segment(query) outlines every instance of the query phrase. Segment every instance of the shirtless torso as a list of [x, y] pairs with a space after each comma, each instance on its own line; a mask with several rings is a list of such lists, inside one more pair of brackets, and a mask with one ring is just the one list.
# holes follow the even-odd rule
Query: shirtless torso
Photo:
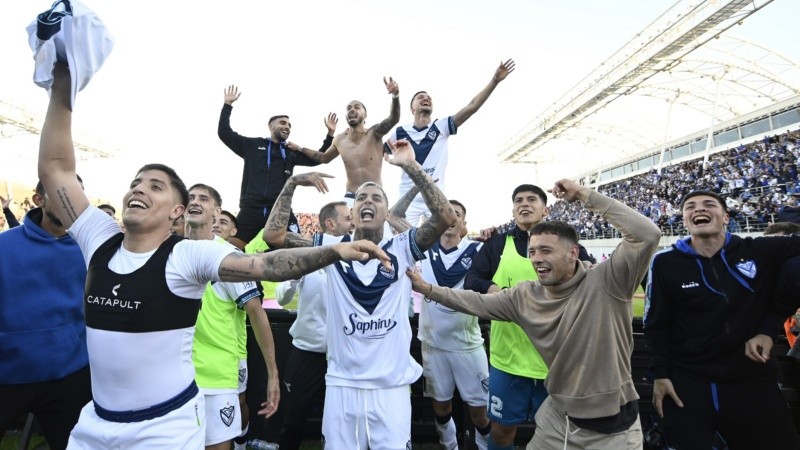
[[367, 129], [363, 126], [367, 116], [365, 106], [360, 101], [354, 100], [347, 105], [347, 122], [349, 126], [348, 130], [334, 138], [332, 145], [325, 152], [317, 152], [310, 149], [303, 148], [299, 150], [316, 161], [322, 163], [327, 163], [341, 155], [344, 164], [347, 177], [346, 187], [347, 191], [353, 193], [364, 183], [370, 181], [382, 185], [381, 175], [383, 155], [383, 146], [382, 139], [399, 121], [400, 113], [398, 84], [391, 78], [383, 78], [388, 92], [392, 95], [390, 115], [380, 122]]
[[367, 130], [359, 129], [349, 129], [348, 132], [337, 135], [333, 142], [333, 146], [337, 149], [343, 160], [347, 177], [346, 188], [348, 192], [354, 192], [364, 183], [369, 181], [374, 182], [382, 186], [381, 174], [383, 158], [383, 145], [381, 137], [375, 133], [373, 127]]

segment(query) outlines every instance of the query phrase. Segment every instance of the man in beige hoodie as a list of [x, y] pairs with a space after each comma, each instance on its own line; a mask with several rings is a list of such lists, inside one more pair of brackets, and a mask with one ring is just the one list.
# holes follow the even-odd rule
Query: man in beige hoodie
[[601, 215], [622, 233], [623, 240], [609, 259], [593, 268], [578, 260], [578, 237], [574, 228], [563, 222], [542, 222], [531, 230], [529, 257], [538, 275], [537, 281], [519, 283], [516, 287], [491, 294], [449, 289], [431, 285], [410, 270], [407, 274], [412, 280], [414, 289], [432, 300], [456, 310], [488, 319], [515, 322], [523, 329], [550, 368], [545, 384], [550, 395], [536, 414], [537, 430], [527, 449], [585, 448], [600, 449], [642, 449], [642, 434], [638, 414], [638, 397], [632, 380], [630, 358], [633, 346], [631, 299], [660, 240], [660, 231], [650, 220], [623, 204], [567, 179], [557, 181], [551, 192], [558, 198], [571, 202], [581, 200], [589, 210]]

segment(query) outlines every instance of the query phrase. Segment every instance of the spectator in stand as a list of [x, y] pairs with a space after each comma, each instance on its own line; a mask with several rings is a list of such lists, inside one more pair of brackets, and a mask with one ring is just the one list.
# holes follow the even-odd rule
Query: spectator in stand
[[798, 207], [798, 199], [800, 196], [800, 194], [793, 194], [787, 199], [784, 207], [778, 212], [777, 217], [777, 221], [781, 222], [785, 222], [800, 223], [800, 207]]
[[[725, 197], [727, 205], [731, 210], [736, 209], [731, 203], [744, 204], [751, 202], [746, 214], [738, 217], [737, 224], [732, 220], [729, 226], [730, 231], [757, 231], [776, 219], [775, 214], [784, 204], [783, 196], [800, 191], [797, 185], [798, 180], [797, 161], [800, 154], [800, 132], [794, 131], [737, 147], [712, 155], [704, 168], [700, 160], [689, 161], [663, 167], [660, 174], [653, 169], [646, 173], [600, 186], [600, 191], [614, 198], [623, 200], [659, 225], [665, 234], [677, 235], [684, 232], [680, 211], [671, 210], [669, 206], [679, 203], [683, 195], [696, 188], [708, 189]], [[550, 208], [550, 220], [565, 220], [577, 229], [581, 236], [588, 238], [611, 237], [616, 234], [608, 224], [595, 215], [556, 201]]]

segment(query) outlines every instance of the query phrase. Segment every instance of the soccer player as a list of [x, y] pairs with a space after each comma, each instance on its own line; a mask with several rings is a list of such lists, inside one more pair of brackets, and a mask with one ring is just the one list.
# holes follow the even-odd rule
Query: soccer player
[[[458, 128], [480, 109], [500, 82], [504, 80], [515, 68], [514, 60], [509, 59], [499, 65], [489, 83], [464, 107], [453, 115], [440, 119], [433, 119], [433, 104], [431, 96], [425, 91], [416, 92], [411, 100], [411, 111], [414, 116], [414, 122], [397, 128], [390, 133], [389, 140], [407, 139], [414, 148], [416, 159], [428, 175], [438, 180], [438, 185], [443, 192], [445, 191], [445, 173], [448, 160], [448, 145], [449, 137], [457, 133]], [[421, 217], [431, 216], [421, 196], [417, 196], [407, 214], [407, 220], [414, 226], [418, 225]], [[401, 174], [400, 191], [401, 196], [413, 186], [411, 179], [405, 174]]]
[[569, 202], [581, 200], [590, 211], [600, 214], [623, 234], [622, 241], [607, 261], [592, 267], [591, 263], [579, 261], [578, 234], [572, 226], [561, 221], [541, 222], [531, 230], [528, 254], [538, 276], [537, 281], [524, 281], [511, 288], [488, 294], [440, 287], [427, 282], [418, 274], [408, 271], [415, 290], [432, 300], [459, 311], [494, 320], [514, 322], [522, 328], [550, 369], [545, 382], [549, 395], [536, 414], [536, 432], [526, 448], [548, 450], [569, 448], [588, 449], [628, 450], [641, 449], [643, 440], [638, 411], [638, 397], [631, 374], [630, 356], [633, 348], [631, 300], [660, 239], [660, 231], [649, 219], [623, 204], [567, 179], [557, 181], [551, 192]]
[[422, 369], [409, 354], [411, 331], [408, 315], [408, 303], [411, 293], [409, 280], [400, 272], [423, 258], [424, 254], [455, 221], [454, 212], [447, 200], [414, 159], [413, 151], [407, 141], [398, 141], [393, 147], [393, 157], [387, 161], [401, 167], [417, 184], [432, 212], [431, 219], [418, 228], [413, 228], [395, 236], [384, 235], [384, 226], [388, 212], [387, 198], [380, 186], [372, 182], [366, 183], [356, 190], [352, 213], [355, 226], [354, 235], [337, 236], [323, 235], [313, 241], [295, 233], [286, 233], [286, 226], [291, 208], [291, 198], [297, 185], [319, 185], [323, 181], [319, 174], [311, 173], [288, 181], [265, 228], [265, 237], [270, 245], [280, 247], [310, 246], [363, 238], [375, 243], [385, 250], [392, 261], [391, 270], [371, 263], [334, 264], [325, 268], [330, 296], [327, 312], [328, 364], [323, 429], [326, 447], [335, 449], [406, 448], [410, 446], [411, 410], [409, 386], [421, 375]]
[[[266, 406], [258, 413], [270, 417], [278, 407], [280, 393], [273, 337], [269, 321], [261, 305], [261, 295], [254, 281], [233, 283], [229, 282], [208, 283], [202, 298], [202, 307], [198, 316], [192, 352], [197, 384], [204, 395], [207, 421], [205, 445], [207, 450], [228, 450], [232, 439], [241, 434], [244, 416], [238, 396], [240, 360], [239, 333], [244, 330], [244, 311], [249, 316], [252, 327], [266, 365], [268, 376]], [[210, 240], [225, 245], [231, 245], [211, 231], [215, 218], [220, 215], [222, 200], [217, 190], [208, 185], [197, 184], [189, 188], [189, 202], [185, 213], [186, 231], [185, 236], [191, 240]]]
[[173, 222], [184, 213], [189, 193], [173, 169], [160, 164], [147, 164], [138, 171], [123, 199], [122, 220], [126, 230], [124, 235], [114, 219], [90, 204], [76, 177], [76, 159], [72, 138], [71, 75], [64, 63], [57, 63], [54, 68], [50, 100], [41, 135], [38, 166], [39, 177], [54, 203], [54, 211], [80, 247], [88, 269], [84, 301], [93, 401], [85, 406], [71, 434], [68, 446], [73, 449], [115, 448], [154, 449], [199, 448], [204, 445], [205, 429], [204, 400], [194, 380], [195, 373], [191, 360], [191, 344], [202, 294], [209, 281], [251, 281], [263, 279], [278, 281], [293, 279], [342, 259], [363, 259], [377, 256], [388, 266], [388, 256], [371, 241], [352, 242], [313, 249], [297, 249], [258, 255], [244, 255], [234, 249], [209, 241], [191, 241], [179, 238], [169, 233]]
[[399, 88], [396, 82], [390, 77], [384, 79], [385, 86], [392, 97], [389, 117], [367, 129], [365, 123], [367, 116], [367, 110], [363, 103], [357, 100], [351, 101], [346, 108], [346, 117], [349, 128], [345, 132], [338, 135], [333, 139], [332, 145], [323, 152], [318, 152], [305, 148], [289, 147], [293, 150], [300, 151], [306, 156], [318, 163], [328, 163], [341, 154], [347, 176], [345, 200], [352, 207], [355, 190], [367, 182], [373, 182], [380, 186], [382, 185], [381, 175], [382, 171], [383, 153], [382, 137], [388, 133], [394, 125], [398, 123], [400, 115], [399, 96]]

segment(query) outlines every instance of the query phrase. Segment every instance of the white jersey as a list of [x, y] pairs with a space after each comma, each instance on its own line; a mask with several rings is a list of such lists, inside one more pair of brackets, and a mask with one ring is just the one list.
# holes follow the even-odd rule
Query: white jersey
[[[411, 384], [421, 376], [422, 368], [410, 355], [411, 329], [408, 317], [408, 306], [411, 295], [411, 281], [403, 272], [425, 256], [417, 247], [415, 241], [416, 227], [403, 233], [383, 240], [380, 245], [392, 260], [392, 270], [387, 270], [378, 259], [371, 259], [365, 262], [355, 261], [350, 262], [342, 261], [324, 267], [327, 275], [329, 298], [327, 318], [328, 366], [325, 385], [373, 389], [389, 388]], [[324, 245], [350, 241], [350, 236], [318, 235], [314, 245]]]
[[327, 305], [328, 301], [326, 293], [327, 283], [327, 277], [324, 270], [321, 269], [303, 276], [298, 285], [297, 316], [289, 331], [293, 339], [293, 345], [302, 350], [321, 353], [326, 353], [327, 313]]
[[[451, 351], [463, 351], [473, 349], [483, 344], [477, 317], [459, 312], [425, 298], [421, 304], [418, 334], [419, 340], [437, 349]], [[483, 244], [466, 239], [462, 239], [456, 247], [448, 250], [442, 249], [438, 242], [430, 249], [426, 253], [427, 258], [421, 262], [421, 270], [423, 278], [431, 284], [458, 289], [463, 289], [464, 279], [472, 264], [472, 260]]]
[[[103, 408], [114, 411], [126, 411], [143, 409], [169, 400], [186, 389], [194, 379], [195, 373], [192, 363], [192, 346], [194, 327], [162, 331], [137, 333], [102, 330], [87, 326], [87, 345], [89, 356], [93, 397]], [[208, 281], [219, 281], [219, 267], [223, 259], [234, 250], [210, 241], [195, 241], [183, 240], [175, 245], [168, 259], [165, 276], [171, 293], [183, 297], [200, 299]], [[90, 206], [78, 218], [68, 232], [81, 247], [87, 267], [98, 247], [120, 231], [118, 224], [109, 216], [94, 206]], [[109, 269], [119, 274], [129, 274], [142, 267], [155, 252], [135, 253], [126, 250], [122, 244], [109, 262]], [[112, 303], [116, 299], [103, 299]]]
[[[413, 124], [401, 126], [392, 131], [389, 137], [390, 140], [407, 139], [411, 144], [415, 152], [417, 162], [421, 165], [423, 169], [432, 179], [437, 180], [436, 184], [442, 192], [445, 192], [445, 171], [448, 160], [448, 139], [450, 135], [455, 135], [457, 131], [452, 115], [446, 118], [434, 120], [430, 125], [422, 129], [416, 129]], [[400, 198], [415, 185], [406, 172], [401, 172], [399, 194]], [[410, 207], [421, 208], [425, 211], [429, 211], [422, 197], [419, 193], [414, 199]]]

